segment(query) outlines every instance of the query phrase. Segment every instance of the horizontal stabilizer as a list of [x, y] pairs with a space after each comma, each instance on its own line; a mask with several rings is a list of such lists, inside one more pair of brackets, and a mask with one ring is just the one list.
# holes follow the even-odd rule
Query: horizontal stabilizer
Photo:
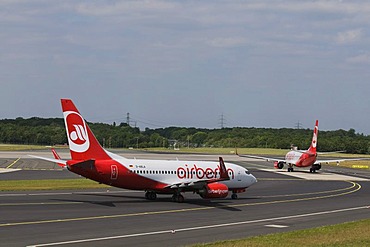
[[65, 166], [67, 162], [67, 161], [59, 159], [49, 158], [37, 156], [31, 155], [27, 155], [34, 158], [35, 158], [44, 160], [57, 163], [59, 164], [59, 163], [64, 165]]

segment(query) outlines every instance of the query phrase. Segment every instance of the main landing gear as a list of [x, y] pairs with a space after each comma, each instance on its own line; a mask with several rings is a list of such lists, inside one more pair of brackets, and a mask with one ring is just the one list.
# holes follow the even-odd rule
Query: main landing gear
[[[179, 192], [175, 192], [177, 193], [174, 193], [172, 197], [172, 201], [175, 202], [181, 203], [184, 202], [184, 196]], [[157, 193], [153, 191], [146, 191], [145, 196], [145, 197], [147, 200], [151, 200], [153, 201], [157, 199]]]
[[293, 172], [294, 171], [293, 166], [294, 165], [288, 164], [288, 168], [287, 171], [289, 172]]
[[321, 169], [321, 164], [316, 164], [312, 165], [312, 167], [310, 169], [310, 173], [315, 173], [316, 171]]
[[149, 200], [156, 200], [157, 196], [156, 192], [152, 191], [147, 191], [145, 194], [145, 198]]
[[235, 200], [239, 197], [238, 196], [236, 193], [233, 193], [231, 196], [232, 199]]
[[172, 201], [174, 202], [183, 203], [184, 201], [184, 196], [180, 193], [174, 193], [172, 197]]

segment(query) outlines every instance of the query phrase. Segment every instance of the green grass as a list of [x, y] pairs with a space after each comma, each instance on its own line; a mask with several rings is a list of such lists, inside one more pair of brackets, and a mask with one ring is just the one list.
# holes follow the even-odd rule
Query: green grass
[[193, 245], [193, 247], [238, 247], [251, 246], [255, 247], [276, 246], [295, 246], [303, 246], [307, 247], [320, 246], [370, 246], [370, 219], [367, 219], [358, 221], [334, 225], [315, 228], [281, 233], [264, 235], [237, 240], [223, 241], [212, 243], [201, 244]]
[[39, 190], [58, 190], [79, 189], [88, 189], [105, 188], [109, 188], [109, 186], [101, 184], [91, 180], [85, 179], [46, 179], [44, 180], [6, 180], [0, 181], [0, 191], [16, 191]]
[[[144, 150], [153, 151], [163, 152], [188, 153], [197, 153], [218, 154], [235, 154], [236, 149], [234, 148], [181, 148], [178, 150], [171, 149], [165, 148], [149, 148]], [[239, 154], [263, 155], [270, 155], [285, 156], [285, 154], [290, 150], [286, 149], [280, 149], [260, 148], [238, 148], [237, 150]]]
[[0, 151], [15, 151], [32, 150], [36, 150], [45, 149], [46, 147], [47, 146], [30, 145], [23, 145], [5, 144], [0, 144]]

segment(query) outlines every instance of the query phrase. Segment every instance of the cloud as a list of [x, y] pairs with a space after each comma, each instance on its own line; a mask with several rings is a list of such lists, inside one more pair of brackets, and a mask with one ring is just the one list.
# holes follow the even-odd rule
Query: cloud
[[361, 29], [353, 29], [355, 30], [350, 30], [338, 33], [335, 39], [338, 44], [343, 44], [341, 45], [350, 44], [359, 41], [360, 41], [363, 35], [363, 33]]
[[[292, 104], [296, 110], [304, 108], [311, 102], [311, 94], [305, 93], [319, 87], [322, 94], [315, 95], [318, 108], [315, 112], [305, 114], [305, 118], [322, 110], [323, 118], [338, 109], [339, 119], [333, 119], [334, 126], [340, 127], [344, 108], [359, 109], [358, 101], [341, 100], [350, 90], [353, 94], [369, 91], [367, 84], [361, 88], [345, 85], [335, 94], [333, 108], [325, 108], [331, 98], [322, 97], [333, 89], [329, 82], [335, 82], [341, 85], [348, 82], [359, 83], [369, 80], [370, 46], [368, 31], [370, 27], [370, 4], [362, 0], [341, 1], [335, 0], [278, 0], [274, 1], [260, 0], [239, 1], [207, 0], [202, 1], [192, 0], [136, 0], [68, 0], [57, 2], [46, 0], [0, 0], [0, 22], [2, 29], [0, 36], [0, 75], [7, 87], [0, 91], [0, 105], [6, 106], [12, 101], [12, 112], [17, 116], [22, 114], [37, 115], [37, 113], [29, 112], [16, 102], [19, 98], [33, 102], [40, 90], [51, 96], [53, 92], [68, 95], [70, 90], [47, 90], [54, 87], [72, 88], [79, 87], [84, 88], [91, 83], [102, 83], [101, 88], [87, 87], [85, 95], [80, 95], [80, 102], [92, 103], [91, 108], [98, 107], [99, 101], [93, 101], [91, 95], [98, 95], [102, 102], [111, 102], [109, 111], [124, 112], [123, 106], [129, 105], [133, 113], [154, 118], [158, 115], [157, 108], [166, 113], [164, 121], [179, 122], [185, 118], [197, 125], [211, 126], [223, 108], [226, 115], [242, 123], [267, 126], [281, 126], [287, 122], [305, 121], [298, 110], [288, 118], [280, 118]], [[23, 87], [36, 84], [37, 90], [19, 90], [13, 86], [16, 82]], [[208, 110], [195, 113], [204, 118], [194, 117], [194, 105], [202, 105]], [[47, 108], [50, 99], [44, 99], [41, 106], [32, 108], [37, 110]], [[369, 97], [357, 97], [365, 107], [369, 105]], [[353, 124], [362, 123], [365, 127], [368, 120], [353, 119]], [[265, 118], [259, 122], [253, 120], [270, 115], [271, 123]], [[264, 108], [265, 114], [248, 110]], [[0, 117], [12, 117], [1, 113], [7, 107], [0, 108]], [[215, 96], [210, 100], [204, 100], [204, 95]], [[44, 75], [42, 80], [33, 75]], [[15, 98], [13, 92], [19, 92], [19, 96]], [[93, 114], [103, 114], [104, 110]], [[359, 117], [369, 117], [365, 113]]]
[[245, 45], [247, 41], [246, 38], [240, 37], [230, 37], [226, 38], [217, 38], [210, 40], [207, 41], [208, 44], [214, 47], [220, 47], [227, 48], [234, 47], [238, 46]]
[[118, 1], [108, 3], [104, 1], [94, 1], [86, 3], [79, 4], [75, 7], [77, 12], [85, 15], [98, 16], [102, 16], [123, 15], [121, 14], [131, 15], [137, 13], [141, 11], [148, 11], [153, 12], [166, 10], [167, 11], [175, 8], [179, 5], [177, 3], [169, 1], [150, 1], [146, 0], [142, 1], [135, 1], [129, 0], [127, 1]]
[[355, 64], [370, 64], [370, 54], [359, 54], [361, 55], [354, 56], [347, 59], [347, 62]]

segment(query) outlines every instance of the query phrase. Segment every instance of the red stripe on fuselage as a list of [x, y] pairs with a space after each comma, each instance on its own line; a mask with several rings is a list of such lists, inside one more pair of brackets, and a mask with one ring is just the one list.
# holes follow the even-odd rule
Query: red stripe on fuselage
[[[133, 190], [151, 190], [163, 192], [170, 192], [171, 190], [166, 188], [168, 185], [139, 175], [132, 172], [125, 167], [119, 163], [113, 160], [98, 160], [93, 166], [89, 167], [82, 167], [77, 164], [69, 164], [69, 170], [73, 172], [82, 176], [101, 183], [120, 188], [128, 189]], [[116, 167], [114, 172], [118, 173], [116, 176], [112, 176], [112, 166]]]

